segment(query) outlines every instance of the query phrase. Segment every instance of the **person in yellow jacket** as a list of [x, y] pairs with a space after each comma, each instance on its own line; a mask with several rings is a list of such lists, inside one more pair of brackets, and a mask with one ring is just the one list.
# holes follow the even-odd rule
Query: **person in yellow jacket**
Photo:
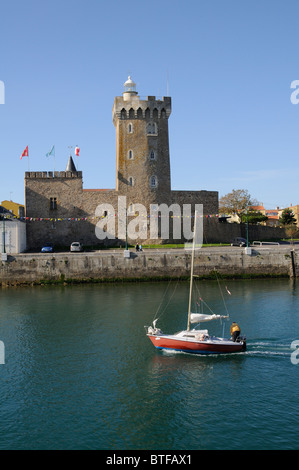
[[235, 342], [239, 335], [240, 335], [241, 331], [240, 327], [239, 326], [236, 322], [233, 322], [231, 326], [230, 333], [231, 331], [231, 339]]

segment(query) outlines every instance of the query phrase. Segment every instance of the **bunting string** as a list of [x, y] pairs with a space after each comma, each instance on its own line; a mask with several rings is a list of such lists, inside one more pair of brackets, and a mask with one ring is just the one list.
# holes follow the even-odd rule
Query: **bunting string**
[[[3, 218], [6, 220], [16, 219], [21, 221], [30, 222], [79, 222], [90, 221], [92, 222], [104, 219], [114, 218], [118, 217], [124, 219], [126, 216], [125, 212], [124, 214], [114, 213], [114, 214], [99, 216], [75, 217], [24, 217], [16, 216], [12, 214], [3, 214]], [[144, 215], [136, 213], [128, 213], [127, 215], [128, 219], [134, 217], [138, 217], [150, 219], [170, 218], [171, 219], [191, 219], [195, 218], [195, 215], [188, 216], [180, 215], [163, 215], [159, 214], [157, 215]], [[223, 215], [215, 214], [205, 214], [203, 215], [197, 215], [197, 218], [216, 218], [223, 217]]]

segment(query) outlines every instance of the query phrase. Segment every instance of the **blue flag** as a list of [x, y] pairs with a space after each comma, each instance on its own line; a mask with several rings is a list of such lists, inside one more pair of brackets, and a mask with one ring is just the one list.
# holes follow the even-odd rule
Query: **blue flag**
[[46, 154], [46, 157], [53, 156], [55, 155], [55, 146], [53, 146], [51, 150], [51, 151]]

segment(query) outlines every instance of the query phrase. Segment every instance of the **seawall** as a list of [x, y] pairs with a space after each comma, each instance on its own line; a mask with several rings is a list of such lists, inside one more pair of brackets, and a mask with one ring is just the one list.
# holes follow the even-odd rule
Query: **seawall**
[[[5, 286], [13, 285], [53, 283], [84, 282], [95, 282], [121, 280], [142, 280], [176, 278], [186, 278], [190, 277], [191, 252], [180, 249], [172, 249], [166, 250], [160, 249], [158, 250], [146, 250], [141, 253], [135, 253], [132, 249], [130, 259], [124, 258], [124, 250], [107, 251], [87, 253], [58, 253], [48, 254], [34, 253], [9, 256], [7, 261], [0, 261], [0, 285]], [[205, 277], [212, 277], [215, 270], [223, 276], [240, 278], [239, 277], [287, 276], [296, 277], [299, 272], [299, 248], [292, 251], [292, 247], [270, 246], [272, 247], [258, 247], [252, 248], [252, 255], [246, 254], [244, 248], [231, 247], [211, 248], [204, 248], [197, 250], [195, 255], [194, 274]]]

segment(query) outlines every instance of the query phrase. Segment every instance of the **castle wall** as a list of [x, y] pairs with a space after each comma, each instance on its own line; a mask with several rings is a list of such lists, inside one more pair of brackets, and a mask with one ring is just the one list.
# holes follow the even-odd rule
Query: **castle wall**
[[[218, 212], [218, 193], [207, 191], [171, 191], [168, 119], [171, 113], [171, 97], [158, 98], [149, 95], [146, 100], [141, 99], [135, 90], [135, 83], [129, 80], [124, 95], [115, 98], [112, 113], [116, 134], [116, 187], [109, 190], [83, 189], [82, 172], [77, 171], [51, 172], [25, 172], [25, 198], [27, 225], [27, 249], [39, 249], [46, 241], [58, 246], [68, 246], [74, 241], [79, 241], [85, 245], [114, 244], [118, 245], [123, 244], [126, 237], [123, 227], [126, 207], [128, 227], [134, 227], [135, 214], [139, 214], [138, 204], [144, 206], [146, 213], [136, 226], [136, 232], [128, 232], [127, 243], [160, 243], [184, 241], [183, 234], [183, 225], [178, 240], [173, 237], [174, 221], [170, 212], [169, 223], [169, 235], [167, 239], [161, 238], [162, 216], [158, 221], [158, 238], [151, 238], [150, 225], [150, 206], [179, 204], [183, 216], [183, 204], [191, 204], [193, 214], [195, 204], [202, 204], [204, 214], [214, 214]], [[146, 227], [146, 238], [135, 238], [134, 233], [141, 233], [141, 226]], [[99, 239], [99, 226], [102, 230], [101, 235], [107, 239]], [[109, 219], [102, 221], [107, 211]], [[102, 205], [107, 205], [101, 211], [97, 208]], [[76, 169], [73, 163], [67, 169]], [[119, 200], [123, 205], [119, 208]], [[179, 222], [183, 224], [183, 219]]]
[[[50, 242], [57, 246], [68, 246], [74, 241], [79, 241], [86, 246], [94, 246], [102, 244], [115, 244], [119, 246], [124, 244], [125, 237], [124, 233], [120, 234], [118, 223], [118, 216], [125, 216], [124, 205], [133, 204], [133, 214], [128, 213], [128, 224], [139, 214], [135, 211], [136, 203], [144, 204], [147, 216], [150, 216], [150, 208], [151, 200], [140, 193], [141, 203], [138, 199], [138, 191], [135, 195], [134, 189], [123, 194], [114, 190], [93, 190], [83, 189], [81, 172], [27, 172], [25, 176], [25, 191], [27, 226], [27, 249], [40, 249], [45, 242]], [[155, 205], [166, 204], [179, 204], [183, 216], [183, 204], [191, 204], [192, 214], [196, 204], [203, 204], [204, 214], [213, 214], [218, 212], [218, 193], [206, 191], [172, 191]], [[106, 226], [107, 234], [107, 240], [100, 240], [96, 233], [96, 227], [99, 222], [99, 217], [104, 217], [103, 208], [101, 212], [97, 212], [97, 208], [102, 204], [111, 206], [111, 211], [106, 208], [110, 218], [113, 211], [116, 215], [114, 222], [114, 230], [115, 239]], [[160, 243], [184, 241], [183, 219], [181, 219], [181, 238], [177, 239], [172, 237], [173, 227], [173, 220], [170, 211], [169, 224], [169, 239], [156, 239], [150, 238], [150, 219], [146, 219], [147, 229], [147, 238], [128, 238], [128, 244], [143, 243]], [[219, 240], [219, 235], [214, 235], [209, 229], [209, 237]], [[51, 208], [51, 198], [56, 200], [57, 208]], [[158, 222], [159, 228], [158, 233], [161, 234], [161, 218]], [[121, 209], [119, 209], [119, 198], [121, 198]], [[136, 229], [137, 233], [139, 229], [137, 225]]]
[[177, 190], [172, 190], [171, 193], [171, 199], [172, 203], [178, 203], [181, 207], [185, 204], [192, 204], [192, 213], [194, 213], [194, 208], [195, 204], [203, 204], [203, 214], [206, 215], [214, 214], [218, 214], [218, 191], [207, 191], [203, 190], [199, 191]]
[[[78, 218], [87, 216], [83, 208], [82, 187], [82, 172], [26, 172], [25, 177], [25, 202], [27, 222], [27, 249], [40, 249], [45, 242], [49, 242], [60, 245], [67, 245], [78, 238], [83, 238], [87, 226], [84, 230], [77, 224], [71, 224], [67, 222], [58, 222], [54, 219], [65, 218]], [[31, 222], [30, 219], [40, 219]]]

